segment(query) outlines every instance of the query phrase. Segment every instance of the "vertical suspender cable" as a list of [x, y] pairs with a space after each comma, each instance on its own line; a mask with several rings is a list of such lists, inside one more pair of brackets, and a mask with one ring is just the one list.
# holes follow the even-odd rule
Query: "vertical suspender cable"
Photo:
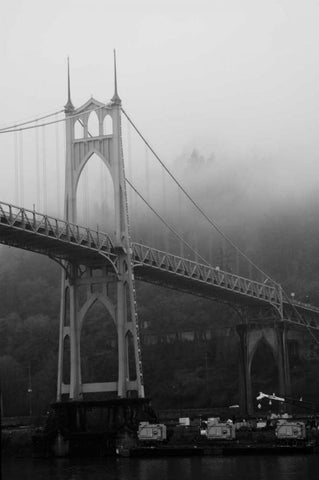
[[[41, 195], [40, 174], [40, 163], [39, 142], [39, 129], [35, 127], [35, 132], [36, 152], [36, 208], [39, 212], [40, 211], [42, 210], [41, 199]], [[36, 120], [36, 124], [38, 123]]]
[[146, 184], [146, 198], [149, 203], [150, 201], [150, 178], [149, 163], [149, 159], [148, 152], [149, 150], [147, 146], [145, 144], [145, 166]]
[[24, 203], [24, 177], [23, 172], [24, 174], [23, 161], [23, 132], [21, 131], [19, 135], [19, 175], [20, 183], [19, 187], [20, 197], [20, 201], [23, 206]]
[[238, 276], [240, 273], [240, 256], [238, 250], [235, 250], [235, 272]]
[[56, 167], [56, 188], [57, 202], [57, 206], [58, 216], [61, 216], [62, 213], [61, 208], [61, 192], [60, 177], [60, 173], [59, 152], [59, 126], [57, 122], [55, 125], [55, 147]]
[[15, 190], [15, 202], [18, 206], [20, 204], [19, 191], [19, 161], [18, 140], [18, 136], [17, 132], [14, 132], [14, 170]]
[[227, 267], [226, 266], [226, 254], [227, 246], [226, 241], [223, 237], [222, 239], [222, 244], [221, 248], [222, 254], [222, 264], [221, 266], [224, 271]]
[[[167, 214], [166, 195], [167, 194], [166, 189], [165, 174], [165, 170], [163, 169], [161, 169], [161, 173], [162, 189], [162, 203], [163, 207], [164, 217], [167, 218]], [[169, 251], [169, 238], [167, 232], [166, 233], [164, 229], [163, 231], [164, 237], [163, 242], [164, 240], [164, 248], [167, 250], [165, 251]]]
[[[99, 176], [100, 182], [100, 196], [99, 196], [101, 203], [102, 222], [101, 228], [102, 226], [102, 230], [107, 222], [107, 226], [108, 224], [109, 210], [108, 212], [109, 206], [107, 196], [106, 180], [105, 176], [104, 165], [102, 161], [100, 161], [99, 164], [99, 168], [100, 172]], [[105, 220], [104, 215], [108, 216]]]
[[[146, 190], [146, 198], [149, 203], [150, 203], [150, 177], [149, 162], [149, 158], [148, 153], [149, 151], [147, 146], [145, 144], [145, 180], [146, 186], [145, 184]], [[152, 218], [148, 219], [150, 220], [147, 219], [148, 224], [143, 227], [146, 228], [146, 232], [150, 235], [149, 241], [150, 245], [154, 244], [154, 238], [153, 232], [154, 234], [154, 229], [151, 224], [152, 220]], [[147, 213], [151, 213], [149, 211], [149, 209]]]
[[[178, 187], [177, 191], [178, 199], [178, 213], [180, 225], [179, 230], [181, 234], [182, 237], [184, 237], [184, 226], [183, 221], [184, 223], [184, 218], [182, 210], [182, 193], [180, 189]], [[183, 257], [184, 257], [185, 253], [184, 244], [183, 242], [179, 242], [180, 248], [180, 256]]]
[[199, 243], [198, 238], [198, 228], [195, 228], [193, 233], [194, 239], [193, 243], [195, 251], [195, 259], [194, 257], [195, 262], [197, 262], [199, 261], [198, 252]]
[[[126, 119], [127, 129], [127, 170], [128, 176], [131, 182], [133, 179], [132, 158], [132, 143], [131, 126], [130, 122]], [[135, 195], [133, 198], [133, 192], [130, 188], [128, 194], [128, 204], [130, 208], [130, 218], [135, 218], [135, 221], [131, 222], [134, 226], [137, 219], [134, 217], [136, 217], [136, 212]]]
[[42, 156], [43, 174], [42, 183], [43, 183], [42, 187], [43, 197], [43, 205], [44, 213], [47, 213], [47, 198], [48, 200], [47, 191], [47, 170], [46, 159], [46, 155], [45, 146], [46, 148], [45, 141], [45, 129], [43, 126], [42, 131]]
[[90, 215], [89, 205], [88, 184], [89, 184], [88, 177], [88, 166], [86, 166], [83, 171], [83, 207], [84, 221], [86, 226], [89, 226], [89, 219]]

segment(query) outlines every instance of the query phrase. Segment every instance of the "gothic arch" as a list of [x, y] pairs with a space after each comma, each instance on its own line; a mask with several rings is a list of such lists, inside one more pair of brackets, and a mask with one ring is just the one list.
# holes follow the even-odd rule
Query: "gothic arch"
[[83, 122], [81, 125], [81, 121], [82, 120], [78, 119], [74, 122], [74, 139], [80, 139], [84, 138], [84, 129]]
[[128, 329], [126, 333], [125, 338], [127, 353], [127, 360], [128, 374], [129, 380], [135, 380], [137, 374], [136, 370], [135, 355], [135, 350], [133, 333], [132, 333], [131, 329]]
[[266, 334], [262, 331], [254, 332], [255, 338], [251, 335], [249, 336], [248, 345], [248, 367], [250, 371], [250, 369], [256, 352], [261, 343], [264, 342], [270, 349], [273, 355], [275, 363], [278, 364], [278, 342], [275, 330], [273, 329]]
[[271, 352], [275, 363], [277, 363], [277, 355], [276, 351], [268, 340], [263, 336], [255, 343], [254, 348], [251, 354], [250, 359], [249, 365], [251, 369], [251, 366], [252, 364], [256, 353], [259, 348], [264, 344]]
[[[251, 400], [253, 408], [256, 409], [257, 405], [256, 396], [257, 398], [259, 392], [270, 393], [276, 392], [278, 394], [284, 394], [280, 377], [280, 371], [281, 367], [278, 352], [274, 351], [269, 341], [263, 336], [256, 345], [256, 349], [251, 360], [250, 371], [251, 395]], [[274, 406], [268, 406], [268, 402], [260, 402], [263, 408], [277, 409], [278, 405], [274, 404]]]
[[80, 331], [82, 330], [83, 324], [84, 319], [86, 315], [96, 302], [99, 302], [104, 305], [104, 306], [112, 318], [113, 321], [116, 326], [115, 315], [115, 309], [111, 302], [109, 301], [107, 297], [102, 294], [97, 294], [95, 295], [91, 295], [87, 301], [85, 302], [80, 310], [79, 315], [79, 321]]
[[63, 338], [62, 349], [63, 347], [63, 374], [62, 383], [66, 385], [70, 383], [70, 369], [71, 353], [70, 336], [69, 334], [65, 334]]
[[103, 135], [113, 135], [113, 120], [111, 115], [110, 114], [106, 114], [103, 120]]
[[101, 130], [100, 125], [101, 127], [100, 119], [98, 114], [97, 111], [93, 110], [88, 114], [87, 124], [88, 136], [95, 137], [96, 137], [100, 136]]
[[110, 175], [112, 179], [113, 184], [114, 186], [114, 183], [112, 173], [111, 166], [109, 162], [99, 151], [95, 149], [91, 149], [83, 159], [78, 167], [76, 174], [75, 185], [75, 192], [77, 192], [78, 184], [83, 170], [86, 165], [92, 156], [95, 154], [98, 156], [108, 169]]
[[69, 327], [70, 325], [70, 290], [68, 285], [65, 289], [64, 294], [64, 327]]
[[116, 228], [115, 215], [115, 187], [111, 169], [107, 160], [98, 152], [91, 150], [85, 157], [77, 170], [75, 179], [76, 187], [74, 194], [75, 201], [76, 221], [95, 230], [98, 229], [113, 236]]
[[102, 295], [94, 295], [90, 302], [85, 303], [89, 308], [81, 309], [81, 314], [79, 320], [80, 357], [81, 365], [80, 370], [83, 383], [108, 382], [116, 382], [118, 373], [118, 349], [117, 328], [116, 323], [107, 306], [107, 302], [105, 302]]

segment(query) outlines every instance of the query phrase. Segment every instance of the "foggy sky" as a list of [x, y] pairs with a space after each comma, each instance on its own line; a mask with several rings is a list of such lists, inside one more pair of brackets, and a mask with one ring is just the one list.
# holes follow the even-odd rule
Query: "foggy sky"
[[[219, 170], [225, 162], [226, 170], [248, 178], [247, 190], [258, 181], [270, 196], [274, 189], [282, 196], [297, 189], [301, 196], [316, 188], [318, 169], [319, 84], [318, 39], [319, 2], [314, 0], [227, 0], [151, 1], [57, 0], [53, 2], [12, 0], [3, 4], [0, 21], [1, 83], [0, 96], [1, 126], [62, 108], [66, 101], [66, 56], [71, 56], [72, 101], [77, 108], [92, 95], [102, 101], [108, 101], [113, 93], [112, 49], [117, 48], [119, 92], [125, 108], [164, 160], [171, 165], [183, 151], [197, 148], [206, 155], [215, 154]], [[6, 171], [12, 171], [12, 165], [6, 164], [2, 156], [1, 165], [1, 189], [5, 189]]]

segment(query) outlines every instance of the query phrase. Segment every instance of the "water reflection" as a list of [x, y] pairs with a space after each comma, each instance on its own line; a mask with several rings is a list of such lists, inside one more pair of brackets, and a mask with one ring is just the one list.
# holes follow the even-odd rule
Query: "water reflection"
[[41, 480], [46, 479], [53, 480], [213, 480], [235, 479], [240, 480], [317, 480], [319, 468], [319, 455], [297, 456], [270, 456], [211, 457], [136, 459], [123, 458], [119, 459], [114, 458], [96, 459], [54, 459], [50, 460], [38, 459], [4, 459], [2, 467], [2, 480]]

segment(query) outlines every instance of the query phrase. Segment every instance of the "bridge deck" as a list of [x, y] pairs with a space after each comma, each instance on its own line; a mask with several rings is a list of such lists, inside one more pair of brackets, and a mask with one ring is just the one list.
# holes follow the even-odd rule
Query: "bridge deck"
[[[176, 289], [238, 304], [261, 305], [271, 305], [279, 307], [282, 301], [280, 289], [276, 283], [262, 283], [211, 267], [140, 244], [134, 242], [132, 254], [136, 278], [148, 282], [156, 283]], [[39, 213], [0, 202], [0, 243], [32, 251], [62, 260], [75, 261], [79, 263], [89, 265], [101, 263], [103, 256], [114, 261], [117, 256], [116, 251], [109, 236], [105, 233], [83, 227]], [[319, 308], [298, 302], [294, 302], [294, 307], [301, 312], [311, 312], [319, 316]]]
[[90, 263], [98, 260], [101, 261], [101, 254], [112, 255], [113, 246], [110, 238], [107, 234], [73, 224], [72, 223], [22, 208], [16, 207], [9, 204], [0, 203], [0, 243], [44, 254], [50, 257], [54, 257], [71, 261], [78, 261], [84, 264]]

